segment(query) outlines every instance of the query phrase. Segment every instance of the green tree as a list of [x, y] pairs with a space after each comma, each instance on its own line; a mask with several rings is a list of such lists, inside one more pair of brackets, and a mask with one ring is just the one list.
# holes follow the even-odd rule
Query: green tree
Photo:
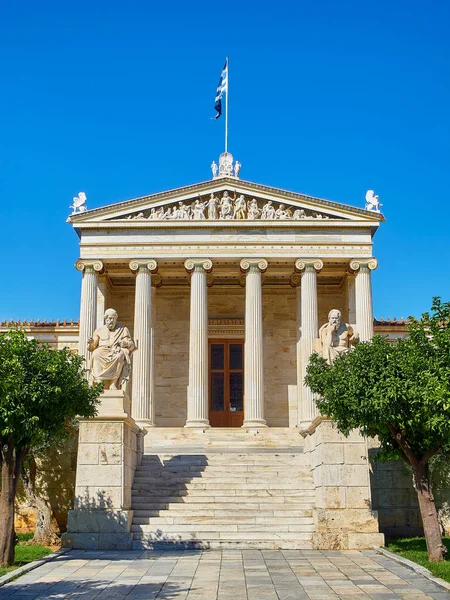
[[370, 342], [359, 343], [354, 350], [339, 357], [330, 365], [316, 353], [311, 356], [305, 381], [314, 393], [318, 394], [317, 405], [321, 413], [333, 419], [340, 431], [346, 435], [354, 428], [359, 428], [364, 435], [378, 438], [381, 448], [379, 459], [384, 460], [402, 459], [412, 467], [413, 481], [417, 494], [430, 561], [444, 561], [446, 549], [442, 541], [437, 512], [430, 483], [429, 462], [434, 455], [450, 455], [450, 303], [442, 303], [439, 298], [433, 298], [431, 313], [424, 313], [420, 320], [409, 317], [408, 338], [389, 342], [378, 335]]
[[0, 565], [11, 565], [14, 560], [15, 533], [14, 528], [14, 499], [24, 460], [34, 451], [57, 444], [69, 434], [77, 417], [89, 418], [96, 414], [101, 385], [90, 388], [83, 374], [83, 359], [67, 350], [51, 350], [47, 345], [28, 339], [22, 330], [13, 330], [0, 335], [0, 457], [1, 479], [0, 514]]

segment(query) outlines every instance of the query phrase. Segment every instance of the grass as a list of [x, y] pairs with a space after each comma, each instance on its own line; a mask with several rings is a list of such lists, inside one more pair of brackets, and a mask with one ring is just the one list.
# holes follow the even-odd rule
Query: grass
[[23, 544], [32, 538], [33, 534], [17, 534], [19, 541], [15, 548], [15, 560], [13, 565], [9, 567], [0, 567], [0, 577], [11, 571], [12, 571], [26, 564], [44, 557], [52, 553], [51, 549], [47, 547], [38, 545], [34, 546], [27, 546]]
[[390, 551], [395, 553], [420, 565], [428, 569], [434, 576], [439, 577], [450, 583], [450, 537], [443, 538], [443, 541], [446, 546], [448, 551], [446, 560], [440, 563], [428, 561], [428, 554], [426, 548], [426, 543], [423, 537], [392, 539], [387, 543], [386, 548]]

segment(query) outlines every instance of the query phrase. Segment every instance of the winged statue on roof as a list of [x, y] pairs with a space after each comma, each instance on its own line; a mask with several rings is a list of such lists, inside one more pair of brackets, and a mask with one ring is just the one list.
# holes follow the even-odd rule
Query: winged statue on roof
[[69, 207], [73, 209], [73, 210], [72, 214], [76, 214], [86, 212], [87, 210], [86, 202], [87, 200], [86, 194], [83, 192], [79, 192], [78, 195], [73, 198], [73, 204]]
[[380, 212], [380, 208], [382, 205], [378, 200], [379, 196], [374, 194], [374, 190], [368, 190], [366, 193], [365, 200], [366, 198], [366, 203], [365, 210], [376, 212]]

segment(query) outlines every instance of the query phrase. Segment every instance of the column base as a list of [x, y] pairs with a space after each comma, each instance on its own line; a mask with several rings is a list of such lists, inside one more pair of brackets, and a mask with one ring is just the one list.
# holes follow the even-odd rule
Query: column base
[[147, 429], [156, 427], [155, 422], [154, 424], [151, 420], [147, 420], [144, 419], [140, 420], [136, 420], [136, 424], [142, 429]]
[[242, 427], [243, 428], [265, 428], [267, 427], [266, 420], [264, 419], [256, 419], [252, 420], [244, 420]]
[[185, 425], [184, 428], [194, 428], [201, 429], [210, 428], [210, 425], [208, 420], [198, 419], [200, 420], [188, 420]]

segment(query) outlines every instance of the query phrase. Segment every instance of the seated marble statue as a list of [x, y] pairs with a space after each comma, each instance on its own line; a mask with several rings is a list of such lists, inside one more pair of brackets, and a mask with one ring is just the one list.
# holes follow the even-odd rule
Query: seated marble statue
[[131, 366], [131, 354], [136, 347], [130, 335], [128, 328], [117, 323], [118, 315], [114, 309], [106, 309], [104, 316], [104, 325], [96, 329], [88, 342], [88, 349], [92, 353], [90, 361], [90, 382], [103, 382], [106, 389], [116, 390], [121, 389], [126, 392]]
[[328, 318], [328, 322], [321, 327], [319, 331], [319, 337], [321, 345], [321, 353], [330, 365], [333, 360], [343, 352], [348, 352], [354, 344], [358, 337], [349, 324], [341, 321], [341, 312], [336, 309], [332, 309], [329, 313]]

